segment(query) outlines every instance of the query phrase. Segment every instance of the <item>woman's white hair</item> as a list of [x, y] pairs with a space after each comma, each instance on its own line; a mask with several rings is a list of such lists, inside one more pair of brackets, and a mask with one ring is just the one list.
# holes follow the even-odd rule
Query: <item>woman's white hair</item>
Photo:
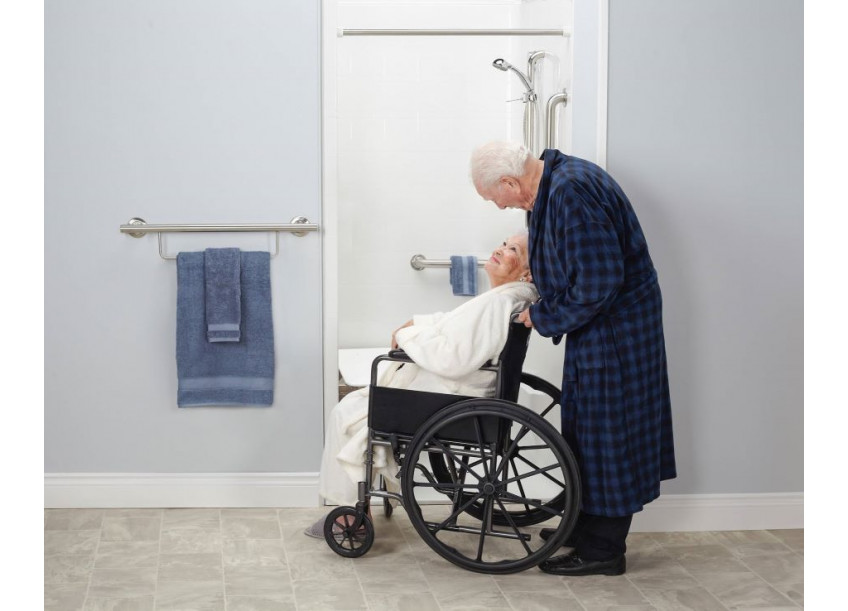
[[527, 161], [532, 157], [531, 152], [521, 144], [505, 141], [494, 141], [481, 146], [472, 152], [470, 169], [472, 182], [477, 189], [488, 189], [495, 186], [502, 177], [520, 177], [525, 174]]

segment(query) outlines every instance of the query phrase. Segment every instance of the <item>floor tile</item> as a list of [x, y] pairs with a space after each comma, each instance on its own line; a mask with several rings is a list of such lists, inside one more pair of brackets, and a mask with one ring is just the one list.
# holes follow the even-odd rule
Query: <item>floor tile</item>
[[225, 602], [223, 590], [223, 585], [222, 581], [200, 582], [175, 582], [160, 582], [156, 592], [156, 611], [225, 611]]
[[156, 594], [156, 569], [152, 566], [142, 568], [114, 569], [96, 569], [92, 571], [89, 589], [89, 596], [96, 597], [131, 597]]
[[220, 528], [220, 510], [216, 509], [198, 508], [177, 508], [164, 510], [162, 521], [162, 531], [168, 531], [189, 529], [194, 530], [215, 530]]
[[325, 582], [340, 579], [355, 580], [354, 564], [355, 560], [341, 557], [325, 547], [320, 553], [306, 553], [302, 552], [292, 553], [287, 553], [288, 567], [293, 581], [321, 581]]
[[222, 553], [222, 540], [220, 532], [210, 532], [205, 530], [185, 529], [186, 530], [163, 531], [159, 540], [161, 553]]
[[228, 567], [245, 566], [274, 567], [287, 567], [286, 555], [282, 540], [262, 539], [240, 539], [223, 541], [223, 564]]
[[755, 608], [795, 608], [795, 604], [752, 572], [742, 574], [719, 574], [705, 575], [698, 578], [701, 583], [726, 606], [730, 609]]
[[100, 509], [51, 509], [45, 511], [45, 530], [79, 530], [100, 529], [104, 514], [104, 510]]
[[45, 557], [44, 584], [65, 584], [78, 583], [82, 582], [87, 584], [94, 562], [93, 556], [89, 554], [83, 555], [59, 555]]
[[44, 607], [45, 611], [82, 611], [88, 588], [88, 583], [79, 583], [77, 584], [46, 584], [44, 592]]
[[221, 531], [223, 539], [281, 539], [282, 535], [279, 523], [275, 515], [272, 517], [253, 517], [249, 515], [234, 515], [222, 513], [221, 522]]
[[784, 530], [771, 530], [767, 532], [779, 539], [795, 551], [803, 551], [804, 547], [804, 529], [788, 529]]
[[101, 541], [97, 548], [94, 563], [95, 568], [121, 568], [144, 567], [157, 567], [159, 560], [160, 546], [158, 541], [129, 542], [125, 541]]
[[223, 571], [221, 553], [190, 553], [188, 554], [161, 554], [159, 558], [158, 571], [158, 578], [160, 583], [164, 581], [211, 581], [223, 579]]
[[648, 602], [641, 592], [625, 576], [583, 576], [579, 577], [564, 578], [565, 584], [577, 600], [584, 606], [603, 607], [617, 605], [642, 605]]
[[519, 609], [522, 611], [582, 611], [586, 608], [578, 602], [564, 587], [562, 591], [513, 591], [505, 592], [505, 596], [507, 600], [514, 609]]
[[107, 516], [103, 518], [102, 533], [102, 541], [157, 541], [160, 535], [161, 525], [161, 517], [111, 517]]
[[348, 578], [329, 582], [311, 581], [297, 581], [293, 583], [295, 597], [298, 611], [358, 611], [367, 609], [365, 600], [357, 580]]
[[709, 592], [703, 586], [685, 586], [659, 589], [642, 589], [643, 594], [656, 609], [680, 611], [686, 610], [697, 611], [725, 611], [725, 607]]
[[45, 556], [61, 554], [66, 555], [94, 555], [100, 538], [100, 530], [84, 530], [80, 531], [48, 531], [44, 533], [44, 538]]
[[273, 567], [242, 566], [238, 567], [227, 567], [224, 572], [224, 580], [227, 596], [261, 594], [268, 594], [283, 597], [292, 595], [291, 576], [287, 568]]
[[369, 609], [384, 611], [440, 611], [440, 608], [432, 593], [428, 592], [386, 593], [370, 593], [366, 592], [365, 597]]
[[783, 583], [799, 581], [803, 581], [804, 567], [804, 560], [802, 556], [796, 553], [748, 557], [743, 560], [744, 564], [769, 583]]
[[422, 592], [430, 592], [430, 586], [419, 565], [401, 565], [385, 570], [375, 570], [373, 564], [364, 564], [357, 561], [361, 559], [354, 559], [352, 563], [362, 589], [366, 595], [378, 593], [387, 594]]
[[350, 559], [335, 554], [322, 539], [306, 538], [302, 529], [326, 513], [327, 508], [255, 508], [143, 509], [53, 509], [44, 511], [44, 606], [46, 611], [272, 611], [344, 610], [527, 611], [548, 609], [594, 611], [648, 611], [656, 609], [797, 609], [804, 605], [804, 530], [632, 533], [628, 539], [627, 572], [624, 576], [566, 578], [542, 573], [535, 567], [515, 575], [487, 575], [467, 571], [443, 559], [420, 538], [402, 509], [389, 519], [375, 511], [375, 542], [362, 558]]
[[145, 596], [123, 598], [105, 598], [89, 596], [86, 600], [83, 611], [154, 611], [155, 605], [155, 597], [150, 594]]
[[297, 607], [292, 594], [292, 596], [286, 599], [267, 596], [226, 596], [226, 611], [297, 611]]

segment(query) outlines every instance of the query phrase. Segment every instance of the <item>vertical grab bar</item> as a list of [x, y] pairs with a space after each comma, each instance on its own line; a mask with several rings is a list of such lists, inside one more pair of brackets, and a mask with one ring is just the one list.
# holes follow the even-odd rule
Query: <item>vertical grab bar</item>
[[558, 130], [559, 126], [558, 115], [556, 112], [556, 107], [561, 104], [567, 104], [568, 96], [567, 92], [565, 90], [550, 97], [547, 103], [546, 117], [547, 127], [547, 137], [546, 148], [550, 149], [554, 149], [558, 148]]

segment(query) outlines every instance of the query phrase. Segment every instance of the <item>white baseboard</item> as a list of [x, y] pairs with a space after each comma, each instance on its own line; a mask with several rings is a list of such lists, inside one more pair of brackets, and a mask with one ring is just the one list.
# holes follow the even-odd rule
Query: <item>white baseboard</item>
[[228, 474], [206, 473], [155, 474], [99, 473], [45, 474], [45, 508], [188, 507], [315, 507], [320, 505], [318, 490], [318, 473], [234, 473]]
[[735, 530], [796, 529], [803, 528], [803, 492], [797, 493], [706, 494], [676, 495], [663, 495], [645, 507], [643, 511], [634, 515], [631, 532], [722, 531]]
[[[45, 508], [220, 507], [315, 507], [320, 505], [318, 490], [318, 473], [148, 474], [45, 474]], [[719, 494], [663, 495], [634, 516], [632, 532], [658, 532], [748, 530], [803, 528], [803, 493], [755, 493], [751, 494]]]

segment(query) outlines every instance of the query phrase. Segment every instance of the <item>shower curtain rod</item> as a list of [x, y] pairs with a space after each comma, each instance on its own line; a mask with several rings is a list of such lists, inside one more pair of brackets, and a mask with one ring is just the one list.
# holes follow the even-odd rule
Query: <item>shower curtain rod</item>
[[570, 36], [570, 32], [560, 29], [352, 29], [340, 28], [337, 33], [338, 37], [353, 36]]

